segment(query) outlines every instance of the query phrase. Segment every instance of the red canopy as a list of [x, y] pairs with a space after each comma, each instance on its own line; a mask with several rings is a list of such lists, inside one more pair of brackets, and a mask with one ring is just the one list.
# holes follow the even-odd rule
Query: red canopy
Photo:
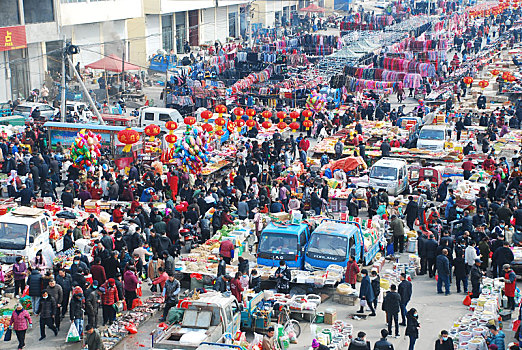
[[301, 8], [300, 11], [307, 12], [325, 12], [325, 9], [318, 6], [319, 5], [314, 4], [310, 4], [310, 5], [304, 8]]
[[335, 161], [331, 167], [332, 172], [333, 171], [337, 169], [341, 169], [345, 171], [346, 172], [351, 171], [355, 169], [359, 166], [362, 165], [366, 169], [366, 165], [361, 157], [346, 157], [348, 158], [343, 158], [339, 160]]
[[[92, 63], [85, 66], [86, 68], [103, 70], [120, 73], [122, 72], [122, 58], [119, 57], [113, 54], [105, 57], [97, 61]], [[124, 62], [124, 71], [140, 70], [139, 66], [132, 64], [128, 62]]]

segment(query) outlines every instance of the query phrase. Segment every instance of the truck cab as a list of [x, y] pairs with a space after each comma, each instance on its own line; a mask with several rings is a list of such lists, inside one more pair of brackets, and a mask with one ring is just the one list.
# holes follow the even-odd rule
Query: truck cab
[[279, 261], [284, 260], [289, 268], [293, 268], [302, 269], [304, 264], [304, 257], [306, 248], [310, 238], [310, 231], [307, 224], [302, 224], [296, 225], [290, 224], [288, 225], [269, 223], [265, 229], [261, 233], [257, 255], [257, 264], [267, 266], [279, 266]]
[[425, 150], [435, 151], [438, 152], [444, 150], [444, 148], [447, 132], [447, 127], [444, 125], [424, 125], [420, 131], [419, 136], [417, 142], [417, 148]]
[[206, 342], [214, 343], [219, 341], [225, 333], [234, 334], [240, 330], [240, 308], [234, 296], [226, 296], [212, 292], [199, 295], [199, 300], [185, 300], [180, 302], [179, 307], [184, 309], [183, 320], [181, 325], [174, 324], [161, 333], [153, 344], [154, 348], [169, 349], [196, 349], [201, 343]]
[[396, 196], [408, 189], [408, 175], [407, 162], [402, 159], [385, 157], [376, 162], [370, 169], [369, 182], [370, 186], [376, 189], [384, 189], [391, 195]]
[[50, 242], [50, 231], [53, 225], [52, 219], [44, 214], [46, 210], [24, 207], [20, 207], [4, 215], [0, 216], [0, 262], [7, 263], [14, 263], [17, 256], [23, 256], [30, 260], [34, 258], [39, 250], [52, 249]]
[[151, 107], [147, 107], [140, 110], [139, 119], [139, 126], [144, 128], [149, 125], [158, 125], [162, 131], [166, 132], [168, 131], [165, 126], [168, 121], [174, 121], [181, 126], [183, 119], [180, 113], [175, 109], [165, 108]]
[[80, 121], [85, 122], [92, 120], [94, 115], [90, 108], [86, 103], [80, 102], [71, 101], [67, 101], [66, 106], [66, 108], [67, 112], [74, 116], [76, 112], [77, 113], [79, 117]]

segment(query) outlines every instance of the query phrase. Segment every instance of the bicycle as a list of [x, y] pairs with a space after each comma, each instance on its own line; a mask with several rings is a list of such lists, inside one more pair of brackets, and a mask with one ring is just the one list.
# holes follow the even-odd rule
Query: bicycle
[[299, 322], [295, 320], [290, 317], [290, 313], [289, 306], [285, 305], [283, 305], [280, 310], [280, 312], [278, 316], [278, 324], [282, 324], [286, 333], [288, 334], [291, 330], [292, 331], [296, 334], [295, 335], [297, 339], [301, 333], [301, 328]]

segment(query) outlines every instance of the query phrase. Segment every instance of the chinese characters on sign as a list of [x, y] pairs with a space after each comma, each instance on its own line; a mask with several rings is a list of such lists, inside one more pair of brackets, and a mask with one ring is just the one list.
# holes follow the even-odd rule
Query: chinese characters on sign
[[17, 26], [13, 27], [6, 27], [0, 28], [0, 52], [25, 48], [27, 47], [26, 34], [24, 26]]

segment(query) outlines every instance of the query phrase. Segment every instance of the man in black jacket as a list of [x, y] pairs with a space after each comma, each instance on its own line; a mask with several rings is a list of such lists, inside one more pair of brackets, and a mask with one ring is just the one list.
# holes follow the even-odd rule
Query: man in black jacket
[[480, 283], [483, 276], [483, 272], [480, 270], [480, 266], [482, 262], [481, 259], [477, 258], [476, 260], [475, 258], [475, 263], [472, 267], [470, 271], [470, 279], [472, 287], [472, 293], [471, 298], [478, 298], [480, 294]]
[[407, 306], [411, 298], [412, 294], [412, 283], [406, 279], [406, 275], [405, 273], [401, 273], [400, 278], [401, 281], [398, 287], [398, 292], [401, 297], [401, 312], [402, 320], [401, 324], [402, 326], [406, 326], [406, 322]]
[[70, 274], [66, 273], [65, 269], [61, 268], [55, 278], [57, 283], [61, 286], [62, 290], [62, 298], [61, 317], [64, 317], [66, 313], [68, 308], [69, 300], [73, 282]]
[[407, 226], [408, 226], [411, 231], [414, 227], [414, 223], [418, 215], [418, 205], [416, 201], [415, 202], [413, 196], [408, 196], [409, 201], [405, 209]]
[[424, 248], [426, 252], [427, 266], [430, 279], [431, 278], [433, 278], [435, 274], [435, 265], [437, 254], [437, 249], [438, 245], [434, 238], [434, 235], [430, 235], [429, 239], [426, 242]]
[[18, 193], [17, 197], [20, 197], [22, 207], [23, 206], [30, 206], [31, 204], [31, 200], [36, 198], [36, 196], [32, 189], [28, 188], [25, 184], [22, 184], [22, 188]]
[[71, 188], [68, 186], [67, 185], [65, 189], [62, 193], [61, 197], [62, 203], [64, 207], [72, 208], [73, 207], [74, 199]]
[[495, 250], [492, 257], [493, 267], [495, 270], [493, 272], [494, 277], [498, 276], [502, 276], [503, 274], [502, 266], [505, 264], [510, 264], [514, 259], [514, 255], [512, 251], [509, 246], [509, 242], [503, 241], [503, 246]]
[[56, 337], [58, 335], [58, 331], [54, 324], [54, 316], [56, 313], [56, 303], [54, 299], [48, 294], [47, 290], [42, 290], [42, 298], [39, 305], [38, 309], [35, 314], [40, 316], [40, 335], [41, 333], [40, 341], [46, 338], [45, 330], [45, 326], [48, 326], [54, 333]]
[[381, 332], [381, 339], [374, 344], [374, 350], [394, 350], [394, 348], [392, 344], [387, 340], [387, 336], [389, 335], [388, 331], [386, 329], [382, 329]]
[[400, 311], [401, 307], [401, 298], [398, 292], [397, 294], [397, 289], [396, 285], [391, 285], [389, 291], [384, 298], [382, 306], [383, 311], [385, 311], [387, 316], [388, 334], [392, 334], [392, 321], [396, 322], [395, 323], [395, 336], [399, 338], [399, 328], [398, 315]]
[[443, 282], [445, 286], [445, 294], [448, 295], [450, 294], [450, 265], [448, 257], [447, 258], [448, 253], [448, 249], [443, 249], [440, 255], [437, 256], [436, 261], [436, 269], [438, 273], [437, 288], [437, 294], [443, 294], [442, 287]]

